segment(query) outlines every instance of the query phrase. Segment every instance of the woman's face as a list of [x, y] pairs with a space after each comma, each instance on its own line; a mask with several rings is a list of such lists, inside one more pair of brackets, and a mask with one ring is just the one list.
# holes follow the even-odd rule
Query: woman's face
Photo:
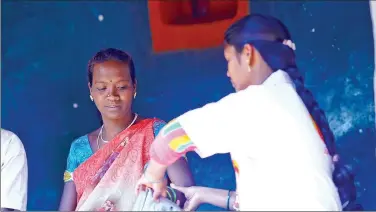
[[248, 56], [244, 53], [243, 52], [239, 54], [236, 50], [234, 46], [225, 44], [224, 52], [224, 56], [228, 64], [228, 68], [227, 75], [230, 78], [232, 85], [236, 91], [239, 91], [244, 89], [248, 87], [251, 83], [251, 76], [249, 70], [249, 56]]
[[126, 117], [127, 114], [131, 113], [131, 107], [135, 92], [135, 83], [133, 83], [131, 78], [128, 64], [116, 61], [106, 61], [106, 62], [95, 64], [93, 68], [93, 75], [92, 86], [89, 85], [90, 92], [93, 98], [95, 103], [103, 118], [112, 119], [120, 119]]

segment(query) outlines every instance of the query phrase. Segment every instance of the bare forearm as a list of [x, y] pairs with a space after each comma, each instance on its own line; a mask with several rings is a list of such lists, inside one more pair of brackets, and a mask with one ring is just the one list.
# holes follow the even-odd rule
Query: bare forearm
[[77, 202], [76, 198], [77, 196], [76, 189], [75, 185], [73, 181], [65, 183], [63, 192], [59, 208], [59, 211], [74, 211], [76, 207]]
[[[185, 158], [180, 158], [182, 159], [177, 160], [174, 164], [170, 165], [167, 170], [168, 175], [172, 183], [178, 186], [189, 187], [194, 185], [194, 181], [187, 162]], [[176, 194], [176, 200], [179, 200], [181, 208], [183, 206], [186, 200], [184, 194], [176, 190], [174, 190]]]
[[206, 203], [214, 205], [222, 208], [227, 209], [228, 205], [230, 210], [234, 210], [233, 207], [235, 201], [236, 195], [234, 191], [231, 191], [230, 194], [229, 204], [228, 201], [228, 195], [229, 191], [227, 190], [211, 188], [207, 188], [204, 193], [202, 197], [203, 204], [204, 203]]

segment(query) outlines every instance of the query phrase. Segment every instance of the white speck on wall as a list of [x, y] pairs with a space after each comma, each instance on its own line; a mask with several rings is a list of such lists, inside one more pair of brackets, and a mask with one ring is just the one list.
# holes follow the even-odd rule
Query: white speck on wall
[[[342, 136], [352, 129], [357, 128], [360, 124], [365, 123], [374, 123], [374, 116], [370, 116], [369, 114], [374, 112], [373, 101], [365, 104], [348, 104], [344, 103], [340, 105], [334, 109], [328, 111], [327, 115], [329, 124], [336, 138], [338, 138]], [[326, 108], [330, 108], [330, 106], [334, 100], [335, 95], [340, 98], [347, 101], [354, 102], [359, 101], [362, 97], [364, 95], [359, 84], [365, 80], [360, 76], [353, 79], [347, 78], [341, 79], [344, 83], [344, 92], [338, 95], [338, 93], [332, 91], [324, 95]], [[358, 129], [358, 133], [363, 133], [363, 129]]]
[[104, 19], [104, 16], [101, 14], [99, 16], [98, 14], [98, 19], [101, 23]]
[[311, 32], [315, 32], [315, 28], [313, 28], [312, 27]]
[[[376, 1], [369, 1], [370, 3], [370, 10], [372, 22], [373, 32], [373, 36], [375, 42], [376, 34]], [[374, 71], [374, 80], [373, 78], [374, 84], [374, 102], [376, 106], [376, 68]], [[376, 52], [376, 44], [374, 41], [374, 52]], [[375, 64], [375, 68], [376, 66], [376, 54], [374, 60]], [[375, 109], [374, 108], [375, 115], [376, 117], [376, 107], [374, 107]], [[376, 126], [376, 118], [375, 120], [375, 128]]]
[[73, 108], [78, 108], [78, 104], [77, 103], [73, 103]]

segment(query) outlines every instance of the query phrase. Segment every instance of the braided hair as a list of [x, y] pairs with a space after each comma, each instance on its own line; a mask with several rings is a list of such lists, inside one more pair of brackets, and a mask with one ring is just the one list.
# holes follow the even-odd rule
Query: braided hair
[[[335, 142], [335, 137], [330, 127], [325, 114], [314, 97], [311, 91], [306, 88], [304, 83], [304, 79], [296, 64], [294, 50], [288, 46], [283, 44], [283, 40], [291, 40], [290, 34], [286, 27], [282, 22], [275, 18], [270, 16], [256, 14], [252, 14], [242, 18], [230, 26], [225, 33], [225, 42], [230, 45], [234, 46], [238, 53], [242, 51], [245, 44], [249, 44], [256, 48], [264, 60], [273, 71], [282, 70], [286, 72], [294, 83], [297, 92], [305, 105], [320, 131], [329, 153], [332, 157], [336, 155]], [[360, 210], [361, 206], [355, 204], [356, 196], [356, 190], [354, 180], [354, 176], [351, 171], [350, 167], [346, 166], [337, 160], [333, 174], [333, 180], [338, 190], [341, 201], [343, 206], [343, 210]]]

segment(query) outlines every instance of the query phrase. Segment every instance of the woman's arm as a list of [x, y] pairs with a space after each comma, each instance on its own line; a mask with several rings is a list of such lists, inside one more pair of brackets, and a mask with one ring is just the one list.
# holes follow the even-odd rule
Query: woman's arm
[[75, 169], [76, 169], [78, 165], [78, 161], [75, 154], [76, 151], [75, 151], [77, 147], [76, 142], [73, 142], [70, 148], [70, 150], [67, 159], [67, 165], [66, 170], [64, 173], [64, 188], [59, 207], [59, 211], [73, 211], [76, 209], [77, 203], [77, 197], [76, 188], [75, 184], [73, 180], [73, 173]]
[[[186, 159], [185, 158], [181, 158], [167, 168], [167, 173], [169, 178], [171, 182], [172, 183], [178, 186], [188, 187], [194, 185], [194, 181]], [[179, 203], [180, 207], [183, 207], [186, 200], [184, 194], [177, 190], [175, 190], [176, 192], [176, 200], [179, 200]]]
[[182, 192], [186, 196], [187, 200], [187, 204], [185, 204], [184, 209], [188, 211], [195, 210], [200, 204], [207, 203], [224, 209], [235, 210], [233, 207], [236, 197], [236, 192], [222, 189], [217, 189], [213, 188], [196, 186], [186, 187], [172, 185], [173, 188]]
[[235, 210], [233, 207], [236, 197], [236, 192], [232, 191], [230, 191], [230, 198], [228, 197], [229, 193], [229, 191], [227, 190], [211, 188], [206, 188], [202, 194], [203, 203], [206, 203], [214, 205], [222, 208], [227, 209], [227, 201], [229, 200], [228, 206], [231, 211]]
[[[168, 179], [169, 178], [171, 182], [179, 186], [193, 186], [194, 184], [193, 178], [189, 168], [187, 160], [183, 157], [179, 159], [174, 163], [172, 164], [167, 168]], [[171, 199], [175, 201], [179, 200], [179, 204], [182, 208], [186, 200], [184, 194], [178, 191], [173, 191], [171, 192], [175, 192], [175, 194], [170, 192], [172, 196], [171, 195]], [[154, 130], [154, 136], [157, 137], [159, 133], [166, 124], [165, 122], [161, 121], [156, 121], [153, 126]]]
[[176, 162], [176, 161], [184, 156], [186, 152], [195, 150], [197, 148], [188, 136], [178, 121], [174, 119], [164, 126], [160, 132], [151, 146], [150, 151], [150, 157], [157, 162], [162, 165], [168, 166]]
[[76, 189], [75, 185], [73, 181], [69, 181], [65, 183], [63, 192], [62, 197], [60, 202], [59, 211], [74, 211], [76, 207], [77, 203], [77, 196]]

